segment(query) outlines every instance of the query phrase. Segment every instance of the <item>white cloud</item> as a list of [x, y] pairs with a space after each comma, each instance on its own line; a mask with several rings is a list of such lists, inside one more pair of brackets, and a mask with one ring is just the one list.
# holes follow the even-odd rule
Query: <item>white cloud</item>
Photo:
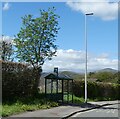
[[94, 16], [99, 17], [103, 20], [113, 20], [117, 18], [118, 10], [118, 3], [109, 3], [109, 0], [90, 0], [92, 1], [88, 0], [79, 0], [79, 2], [75, 2], [72, 0], [71, 0], [66, 3], [66, 4], [72, 8], [72, 9], [83, 13], [84, 14], [93, 12], [94, 14]]
[[4, 3], [3, 8], [3, 10], [7, 11], [8, 9], [9, 11], [10, 5], [9, 3], [8, 3]]
[[[43, 70], [46, 71], [53, 71], [54, 66], [55, 67], [58, 67], [60, 71], [61, 70], [67, 70], [72, 71], [83, 72], [85, 69], [85, 52], [83, 51], [79, 51], [70, 49], [68, 50], [64, 50], [60, 49], [59, 51], [58, 49], [57, 56], [55, 57], [50, 61], [45, 62], [45, 64], [43, 66]], [[105, 54], [105, 53], [98, 56], [96, 56], [90, 55], [88, 52], [88, 71], [94, 71], [100, 69], [106, 68], [110, 68], [117, 69], [118, 60], [116, 59], [109, 59], [108, 54]]]

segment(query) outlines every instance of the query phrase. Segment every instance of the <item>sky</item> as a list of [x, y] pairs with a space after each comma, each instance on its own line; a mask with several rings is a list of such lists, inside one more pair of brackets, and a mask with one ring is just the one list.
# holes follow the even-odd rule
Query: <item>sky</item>
[[90, 0], [78, 0], [81, 2], [75, 2], [71, 1], [67, 2], [3, 2], [2, 5], [2, 33], [4, 36], [3, 40], [5, 40], [11, 42], [11, 39], [19, 32], [20, 28], [22, 25], [22, 21], [21, 17], [25, 16], [27, 14], [31, 14], [35, 17], [39, 17], [39, 9], [43, 9], [47, 10], [49, 7], [53, 7], [53, 5], [56, 9], [55, 13], [59, 15], [61, 17], [58, 19], [60, 28], [55, 44], [59, 45], [58, 46], [57, 56], [55, 57], [50, 61], [46, 61], [44, 65], [43, 66], [43, 71], [53, 71], [53, 67], [58, 67], [60, 71], [66, 70], [78, 72], [84, 72], [85, 68], [85, 14], [88, 13], [92, 12], [95, 14], [92, 16], [87, 16], [87, 24], [88, 56], [88, 71], [93, 71], [105, 68], [110, 68], [117, 69], [118, 63], [118, 15], [117, 17], [118, 9], [118, 4], [117, 2], [113, 3], [109, 3], [108, 0], [92, 0], [92, 2], [87, 2]]

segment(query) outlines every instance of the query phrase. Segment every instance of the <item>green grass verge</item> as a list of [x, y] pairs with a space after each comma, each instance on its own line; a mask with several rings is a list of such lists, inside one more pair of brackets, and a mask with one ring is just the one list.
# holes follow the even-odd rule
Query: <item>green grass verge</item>
[[[92, 99], [88, 98], [87, 97], [87, 102], [91, 102], [95, 101], [93, 102], [102, 101], [112, 101], [114, 99], [103, 97], [98, 97], [94, 99], [90, 98]], [[81, 104], [84, 103], [85, 100], [84, 97], [76, 97], [74, 94], [73, 97], [73, 103], [77, 104]], [[69, 94], [69, 101], [72, 102], [72, 96], [73, 95]], [[68, 99], [67, 95], [64, 95], [64, 100], [67, 101], [67, 97]]]
[[2, 117], [6, 117], [11, 115], [16, 114], [27, 111], [32, 111], [40, 109], [49, 109], [49, 108], [58, 106], [58, 103], [52, 101], [46, 100], [45, 102], [45, 99], [34, 98], [31, 98], [27, 99], [19, 99], [13, 102], [12, 101], [4, 102], [2, 106]]
[[[84, 98], [82, 97], [76, 97], [74, 94], [73, 97], [73, 103], [77, 104], [81, 104], [84, 103]], [[73, 95], [69, 94], [69, 101], [72, 102], [72, 96]], [[67, 95], [64, 95], [64, 100], [67, 101], [68, 99]]]
[[[73, 103], [78, 104], [83, 104], [85, 100], [83, 97], [76, 97], [74, 94], [73, 96]], [[69, 101], [72, 102], [72, 96], [73, 95], [69, 94]], [[89, 102], [90, 100], [90, 102], [95, 101], [93, 99], [89, 99], [88, 97], [87, 101]], [[67, 101], [67, 97], [68, 99], [67, 95], [64, 95], [64, 100]], [[96, 98], [96, 100], [97, 100], [97, 99]]]

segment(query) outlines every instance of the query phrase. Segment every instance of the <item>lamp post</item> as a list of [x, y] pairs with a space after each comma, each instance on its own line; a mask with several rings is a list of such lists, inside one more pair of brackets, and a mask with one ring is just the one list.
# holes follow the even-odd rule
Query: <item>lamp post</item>
[[86, 19], [87, 21], [87, 16], [93, 15], [93, 13], [88, 13], [86, 14], [85, 15], [85, 53], [86, 51], [85, 56], [85, 103], [87, 103], [87, 24]]

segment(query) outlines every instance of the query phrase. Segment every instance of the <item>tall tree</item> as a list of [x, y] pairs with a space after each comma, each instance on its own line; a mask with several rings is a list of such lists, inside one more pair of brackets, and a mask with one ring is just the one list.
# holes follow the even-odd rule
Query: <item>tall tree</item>
[[[13, 61], [13, 56], [14, 52], [12, 43], [10, 42], [5, 41], [2, 39], [2, 41], [0, 43], [1, 48], [0, 49], [2, 49], [1, 52], [2, 50], [1, 55], [1, 59], [4, 61]], [[4, 36], [2, 36], [3, 39]]]
[[[26, 15], [23, 17], [22, 18], [22, 24], [23, 24], [19, 32], [15, 37], [14, 41], [15, 41], [16, 50], [17, 54], [17, 58], [21, 61], [24, 61], [30, 63], [33, 67], [38, 72], [39, 76], [42, 70], [42, 66], [47, 59], [50, 60], [51, 60], [54, 55], [55, 57], [55, 54], [57, 50], [57, 45], [55, 45], [55, 43], [59, 28], [58, 25], [58, 20], [59, 16], [56, 14], [55, 13], [55, 8], [53, 7], [54, 8], [50, 8], [46, 11], [44, 10], [40, 10], [40, 16], [36, 18], [35, 18], [31, 15]], [[39, 79], [41, 77], [39, 77], [37, 78]], [[38, 81], [37, 82], [38, 84]]]

